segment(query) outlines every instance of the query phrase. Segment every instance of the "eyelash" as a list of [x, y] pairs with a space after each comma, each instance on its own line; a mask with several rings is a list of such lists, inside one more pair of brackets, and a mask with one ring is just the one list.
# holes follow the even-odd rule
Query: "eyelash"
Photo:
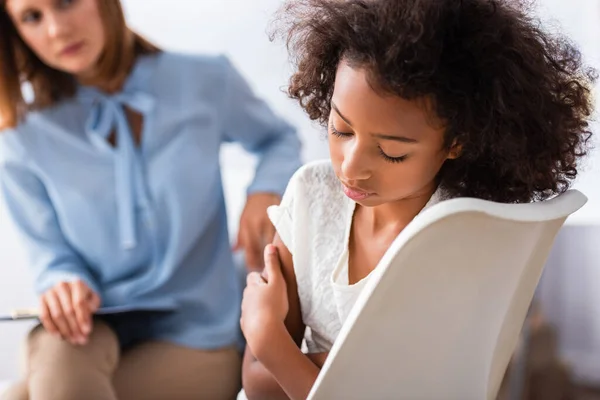
[[382, 149], [379, 147], [378, 147], [380, 155], [387, 161], [393, 163], [400, 163], [406, 160], [406, 156], [395, 157], [391, 157], [384, 153]]
[[[382, 147], [378, 147], [379, 153], [381, 157], [388, 162], [393, 163], [400, 163], [406, 160], [406, 156], [395, 157], [391, 157], [384, 153], [384, 151], [380, 148]], [[335, 136], [342, 138], [347, 138], [352, 136], [352, 134], [341, 132], [336, 129], [333, 124], [331, 122], [330, 127], [331, 133]]]

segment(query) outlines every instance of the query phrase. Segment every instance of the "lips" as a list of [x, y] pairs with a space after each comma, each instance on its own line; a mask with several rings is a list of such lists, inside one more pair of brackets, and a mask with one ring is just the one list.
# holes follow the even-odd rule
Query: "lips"
[[85, 42], [81, 41], [70, 45], [66, 47], [61, 51], [61, 55], [71, 55], [76, 53], [83, 47], [84, 43]]
[[361, 189], [348, 186], [344, 184], [343, 185], [343, 190], [346, 196], [355, 201], [358, 201], [363, 200], [371, 196], [373, 194]]

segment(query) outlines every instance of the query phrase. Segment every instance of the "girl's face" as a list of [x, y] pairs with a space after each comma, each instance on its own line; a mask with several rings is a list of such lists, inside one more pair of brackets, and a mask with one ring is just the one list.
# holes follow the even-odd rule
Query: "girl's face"
[[335, 84], [328, 130], [330, 153], [335, 172], [342, 184], [346, 195], [363, 206], [375, 206], [430, 194], [435, 190], [435, 178], [446, 159], [458, 157], [458, 149], [444, 149], [444, 128], [440, 122], [432, 121], [431, 113], [427, 111], [426, 102], [408, 101], [396, 96], [379, 94], [369, 86], [365, 70], [352, 68], [342, 61], [338, 68]]
[[103, 22], [99, 12], [98, 0], [6, 0], [6, 9], [23, 41], [37, 55], [39, 59], [52, 68], [78, 76], [84, 76], [90, 73], [97, 64], [105, 46], [105, 32]]

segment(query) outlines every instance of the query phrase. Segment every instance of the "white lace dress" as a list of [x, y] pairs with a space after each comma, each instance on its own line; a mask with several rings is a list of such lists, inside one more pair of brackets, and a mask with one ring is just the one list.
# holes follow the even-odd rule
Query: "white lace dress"
[[[329, 161], [319, 161], [305, 165], [292, 178], [280, 205], [268, 208], [269, 216], [281, 238], [293, 257], [302, 317], [310, 333], [305, 339], [309, 353], [329, 351], [350, 311], [371, 275], [354, 284], [349, 285], [348, 274], [348, 247], [350, 230], [356, 203], [345, 196]], [[427, 203], [426, 208], [440, 201], [441, 195], [439, 189]]]

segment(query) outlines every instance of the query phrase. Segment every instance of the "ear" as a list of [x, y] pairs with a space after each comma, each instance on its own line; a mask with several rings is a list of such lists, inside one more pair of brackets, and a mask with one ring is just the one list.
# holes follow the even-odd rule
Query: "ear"
[[452, 144], [449, 150], [447, 158], [451, 160], [459, 158], [462, 154], [463, 147], [462, 145], [458, 143], [457, 139], [455, 139]]

